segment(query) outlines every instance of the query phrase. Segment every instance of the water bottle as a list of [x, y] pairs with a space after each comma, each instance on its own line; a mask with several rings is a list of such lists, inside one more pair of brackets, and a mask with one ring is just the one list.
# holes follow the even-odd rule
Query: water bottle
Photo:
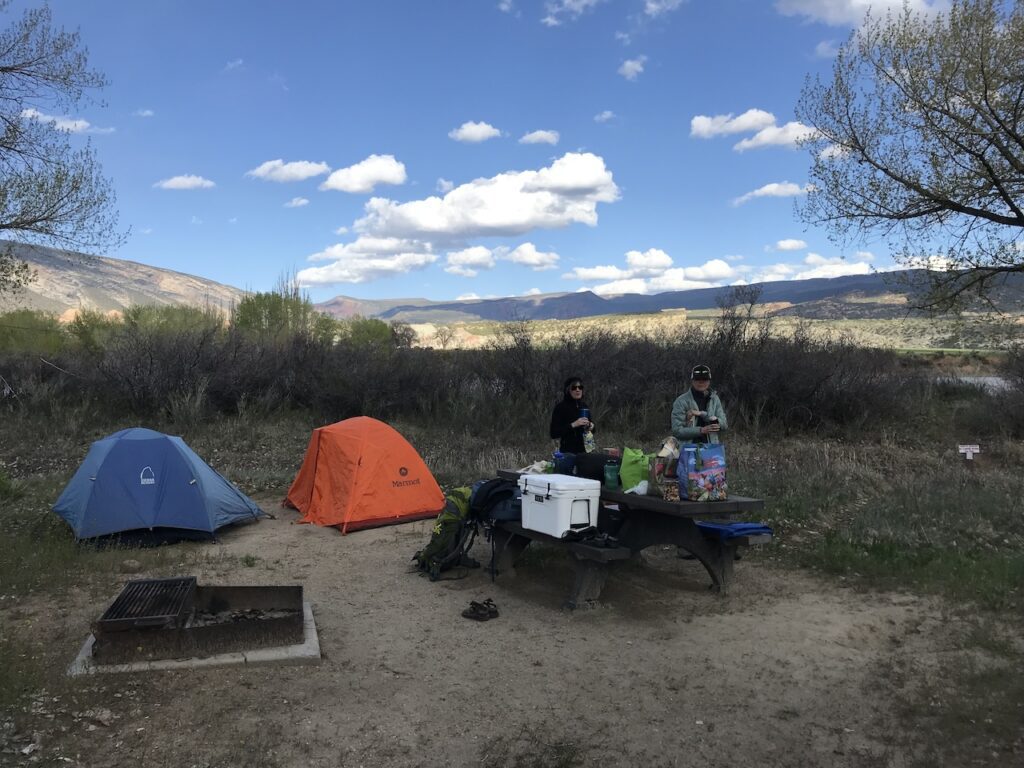
[[619, 467], [619, 463], [613, 461], [609, 461], [605, 464], [604, 471], [604, 485], [606, 489], [612, 490], [616, 490], [620, 488]]

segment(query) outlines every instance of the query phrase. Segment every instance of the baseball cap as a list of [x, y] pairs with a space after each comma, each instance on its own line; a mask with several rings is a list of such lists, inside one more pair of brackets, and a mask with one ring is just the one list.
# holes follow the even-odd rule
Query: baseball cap
[[698, 380], [711, 380], [711, 372], [709, 367], [705, 365], [698, 365], [692, 369], [691, 375], [691, 379]]

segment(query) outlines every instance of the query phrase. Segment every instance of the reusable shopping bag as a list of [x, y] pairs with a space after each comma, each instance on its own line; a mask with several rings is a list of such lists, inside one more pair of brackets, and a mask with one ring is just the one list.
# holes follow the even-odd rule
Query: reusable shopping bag
[[645, 454], [642, 449], [628, 448], [623, 449], [621, 466], [619, 473], [623, 490], [629, 490], [648, 478], [649, 470], [649, 461], [653, 454]]
[[725, 446], [721, 444], [684, 444], [681, 448], [678, 471], [680, 496], [693, 501], [719, 501], [728, 499], [726, 472]]

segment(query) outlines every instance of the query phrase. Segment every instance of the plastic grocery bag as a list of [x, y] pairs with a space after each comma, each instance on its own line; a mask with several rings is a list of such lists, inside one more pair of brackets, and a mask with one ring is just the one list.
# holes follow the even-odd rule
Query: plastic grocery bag
[[678, 471], [680, 495], [692, 501], [719, 501], [728, 499], [725, 448], [723, 444], [683, 444], [681, 448]]
[[626, 490], [633, 488], [640, 482], [648, 479], [649, 469], [649, 460], [653, 454], [645, 454], [642, 449], [623, 448], [621, 465], [619, 471], [622, 488]]

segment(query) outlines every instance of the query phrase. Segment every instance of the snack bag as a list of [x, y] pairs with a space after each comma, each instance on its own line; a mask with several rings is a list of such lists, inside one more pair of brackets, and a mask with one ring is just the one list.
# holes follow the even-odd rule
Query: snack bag
[[659, 456], [650, 457], [648, 478], [647, 495], [658, 497], [670, 501], [679, 501], [679, 488], [678, 481], [675, 476], [675, 471], [677, 460], [671, 457]]
[[692, 501], [722, 501], [728, 498], [724, 444], [705, 445], [701, 444], [687, 444], [682, 446], [682, 451], [679, 462], [679, 491], [681, 496]]

